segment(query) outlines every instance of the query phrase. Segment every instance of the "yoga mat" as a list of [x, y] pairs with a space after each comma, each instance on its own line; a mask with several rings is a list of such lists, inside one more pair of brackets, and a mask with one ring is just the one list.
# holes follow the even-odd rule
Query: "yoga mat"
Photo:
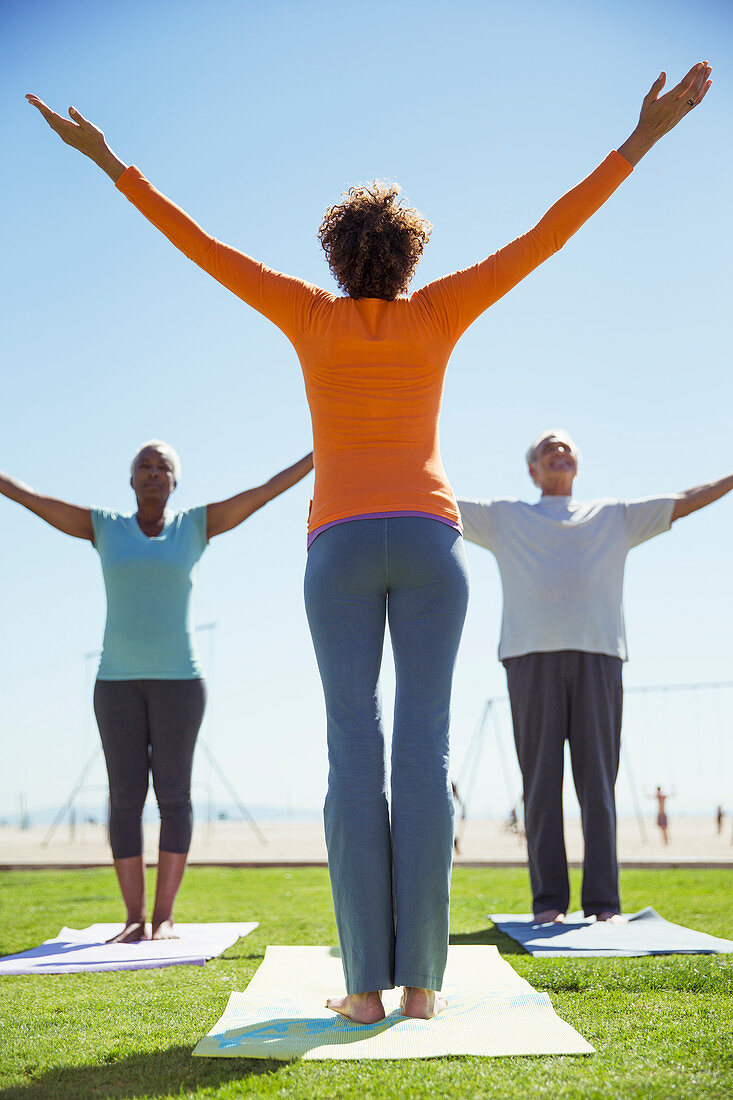
[[597, 921], [593, 918], [584, 918], [581, 912], [569, 913], [564, 924], [537, 924], [530, 914], [492, 914], [491, 919], [499, 929], [521, 944], [534, 957], [576, 956], [601, 957], [637, 956], [659, 954], [684, 954], [733, 953], [733, 941], [719, 938], [666, 921], [652, 907], [647, 907], [634, 914], [627, 915], [628, 924]]
[[280, 1059], [383, 1059], [424, 1058], [461, 1054], [489, 1056], [543, 1054], [589, 1054], [595, 1051], [578, 1033], [555, 1014], [547, 994], [537, 992], [502, 959], [494, 946], [450, 946], [443, 990], [449, 1006], [431, 1021], [408, 1019], [399, 1014], [400, 990], [387, 991], [383, 998], [388, 1018], [374, 1025], [355, 1025], [324, 1007], [327, 996], [337, 996], [345, 992], [339, 948], [319, 947], [268, 946], [264, 960], [244, 992], [233, 992], [221, 1018], [193, 1052], [196, 1056]]
[[63, 927], [58, 936], [24, 952], [0, 958], [0, 975], [31, 975], [143, 969], [183, 964], [203, 965], [209, 959], [219, 955], [258, 926], [258, 922], [239, 923], [189, 924], [175, 924], [179, 938], [174, 940], [147, 940], [129, 944], [109, 944], [104, 942], [122, 930], [123, 924], [95, 924], [81, 930]]

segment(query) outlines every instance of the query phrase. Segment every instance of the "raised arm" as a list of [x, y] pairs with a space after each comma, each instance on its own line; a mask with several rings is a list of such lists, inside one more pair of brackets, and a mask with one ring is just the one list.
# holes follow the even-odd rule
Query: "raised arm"
[[427, 297], [449, 336], [455, 339], [486, 309], [502, 297], [548, 258], [561, 249], [573, 234], [605, 203], [649, 149], [687, 114], [702, 101], [711, 83], [709, 79], [710, 69], [706, 62], [696, 64], [674, 89], [660, 97], [666, 76], [662, 73], [643, 100], [639, 121], [629, 138], [613, 152], [587, 177], [557, 201], [533, 228], [478, 264], [433, 282], [415, 295]]
[[189, 215], [149, 183], [136, 167], [127, 167], [108, 146], [103, 132], [86, 119], [73, 107], [69, 108], [70, 121], [53, 111], [35, 95], [28, 94], [27, 98], [64, 142], [87, 156], [110, 177], [125, 196], [175, 247], [220, 283], [273, 322], [292, 340], [308, 327], [311, 311], [317, 299], [331, 295], [299, 279], [273, 270], [237, 249], [225, 244], [209, 234]]
[[43, 496], [25, 484], [0, 471], [0, 494], [22, 505], [48, 523], [64, 533], [74, 537], [93, 541], [93, 530], [90, 509], [65, 502], [54, 498]]
[[733, 475], [728, 475], [720, 479], [683, 492], [678, 495], [672, 511], [671, 522], [688, 515], [706, 506], [719, 499], [733, 489]]
[[304, 478], [313, 469], [313, 454], [309, 453], [293, 465], [279, 472], [262, 485], [245, 491], [228, 499], [212, 503], [207, 506], [207, 537], [210, 538], [233, 529], [255, 512]]

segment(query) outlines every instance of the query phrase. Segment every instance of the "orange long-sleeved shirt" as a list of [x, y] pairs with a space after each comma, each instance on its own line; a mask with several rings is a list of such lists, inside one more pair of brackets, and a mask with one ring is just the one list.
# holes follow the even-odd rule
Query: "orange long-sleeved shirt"
[[377, 513], [420, 512], [460, 525], [460, 515], [439, 454], [438, 423], [445, 370], [454, 345], [468, 326], [485, 310], [552, 254], [600, 207], [633, 169], [619, 153], [613, 151], [594, 172], [556, 203], [532, 230], [472, 267], [438, 279], [408, 297], [391, 301], [342, 297], [273, 270], [206, 234], [192, 219], [158, 191], [133, 167], [127, 168], [115, 185], [178, 249], [244, 301], [274, 322], [292, 341], [301, 363], [313, 423], [315, 483], [308, 530], [351, 517]]

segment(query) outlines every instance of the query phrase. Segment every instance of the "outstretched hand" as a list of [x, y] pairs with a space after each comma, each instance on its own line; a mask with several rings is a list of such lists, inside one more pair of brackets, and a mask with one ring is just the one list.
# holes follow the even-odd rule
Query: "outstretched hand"
[[70, 120], [55, 112], [34, 94], [27, 94], [26, 98], [42, 115], [50, 126], [66, 144], [76, 149], [88, 157], [108, 174], [115, 182], [125, 169], [124, 163], [117, 158], [107, 145], [104, 133], [96, 126], [81, 115], [72, 105], [69, 109]]
[[670, 131], [688, 114], [701, 103], [712, 83], [710, 79], [711, 67], [706, 61], [694, 65], [678, 84], [665, 94], [661, 94], [666, 82], [666, 74], [662, 71], [643, 100], [637, 127], [627, 140], [617, 150], [634, 166], [656, 142]]
[[649, 130], [655, 141], [670, 131], [687, 114], [701, 103], [712, 83], [710, 79], [711, 67], [704, 61], [694, 66], [676, 86], [662, 96], [661, 92], [666, 82], [666, 75], [663, 71], [653, 84], [643, 101], [639, 121], [639, 126]]

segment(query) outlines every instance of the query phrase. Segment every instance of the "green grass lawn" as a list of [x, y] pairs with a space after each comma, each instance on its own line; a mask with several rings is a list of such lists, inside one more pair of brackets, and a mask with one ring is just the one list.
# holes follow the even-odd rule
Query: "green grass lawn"
[[[321, 869], [193, 869], [187, 873], [176, 914], [181, 921], [260, 920], [260, 928], [204, 967], [182, 966], [148, 971], [0, 978], [0, 1100], [85, 1100], [89, 1097], [217, 1097], [380, 1098], [564, 1097], [612, 1098], [729, 1097], [733, 1096], [733, 956], [679, 956], [630, 959], [533, 959], [491, 926], [489, 911], [527, 911], [528, 887], [524, 870], [456, 868], [453, 888], [452, 943], [495, 944], [520, 975], [549, 995], [557, 1012], [594, 1045], [597, 1055], [490, 1059], [474, 1057], [441, 1058], [428, 1061], [300, 1062], [191, 1058], [191, 1050], [222, 1013], [230, 991], [244, 989], [263, 957], [266, 944], [330, 944], [336, 942], [327, 872]], [[59, 928], [121, 919], [120, 903], [112, 870], [0, 873], [0, 955], [24, 950], [58, 933]], [[729, 870], [686, 870], [626, 871], [621, 878], [626, 911], [651, 904], [669, 920], [733, 939], [732, 878]], [[574, 898], [580, 883], [573, 877]]]

